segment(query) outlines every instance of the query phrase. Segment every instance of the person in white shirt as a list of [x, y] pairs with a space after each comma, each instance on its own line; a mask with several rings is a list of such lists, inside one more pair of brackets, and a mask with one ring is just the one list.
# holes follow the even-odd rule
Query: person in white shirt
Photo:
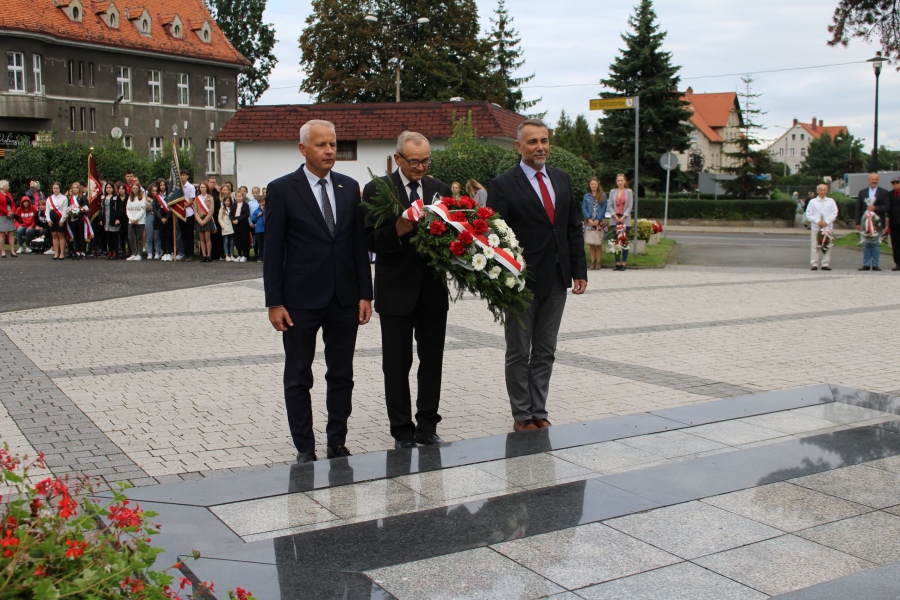
[[137, 261], [142, 260], [141, 251], [143, 247], [143, 242], [146, 211], [146, 202], [141, 187], [138, 182], [133, 182], [130, 187], [129, 196], [126, 205], [126, 213], [129, 223], [128, 228], [129, 244], [133, 254], [126, 260]]
[[194, 186], [188, 181], [189, 175], [188, 170], [182, 169], [179, 173], [185, 200], [185, 212], [186, 216], [185, 220], [179, 222], [182, 246], [182, 261], [189, 261], [193, 260], [194, 248], [194, 241], [195, 219], [193, 206], [193, 202], [196, 197], [196, 191]]
[[821, 265], [821, 270], [830, 271], [831, 250], [823, 254], [817, 246], [817, 237], [820, 230], [833, 230], [833, 224], [838, 215], [838, 209], [834, 199], [827, 197], [828, 187], [824, 183], [817, 186], [817, 197], [807, 202], [806, 217], [810, 224], [811, 236], [811, 253], [810, 258], [811, 270], [818, 270]]

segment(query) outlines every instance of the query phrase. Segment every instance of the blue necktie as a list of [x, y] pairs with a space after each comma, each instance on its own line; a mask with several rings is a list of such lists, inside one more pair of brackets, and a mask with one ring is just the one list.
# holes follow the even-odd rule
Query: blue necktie
[[417, 181], [412, 181], [407, 185], [410, 189], [409, 198], [411, 204], [420, 198], [417, 190], [419, 185]]

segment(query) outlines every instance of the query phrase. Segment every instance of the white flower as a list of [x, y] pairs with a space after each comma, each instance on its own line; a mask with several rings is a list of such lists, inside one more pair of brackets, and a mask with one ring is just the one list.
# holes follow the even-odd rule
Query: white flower
[[516, 286], [516, 278], [510, 275], [506, 276], [506, 277], [504, 281], [505, 285], [509, 288], [512, 288]]
[[507, 233], [508, 227], [506, 223], [501, 219], [496, 219], [492, 224], [498, 233], [503, 234]]
[[518, 291], [522, 291], [524, 289], [525, 285], [525, 280], [522, 278], [518, 278], [517, 281], [517, 287]]
[[524, 269], [526, 264], [525, 261], [524, 257], [521, 253], [517, 253], [516, 256], [516, 260], [520, 265], [522, 269]]
[[509, 229], [508, 233], [507, 238], [508, 243], [513, 247], [518, 247], [517, 239], [513, 231]]
[[488, 237], [488, 242], [491, 247], [497, 247], [500, 243], [500, 239], [498, 235], [492, 233]]
[[498, 278], [502, 271], [501, 267], [497, 266], [492, 267], [487, 273], [488, 277], [493, 280], [495, 280]]
[[495, 250], [491, 247], [488, 247], [483, 250], [484, 257], [487, 259], [492, 259], [494, 258], [496, 254]]
[[475, 254], [472, 259], [472, 265], [475, 271], [483, 271], [487, 263], [487, 259], [484, 254]]

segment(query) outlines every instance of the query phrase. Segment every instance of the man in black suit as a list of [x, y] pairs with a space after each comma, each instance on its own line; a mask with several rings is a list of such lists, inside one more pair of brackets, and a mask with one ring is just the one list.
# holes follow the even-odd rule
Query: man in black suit
[[528, 275], [527, 285], [535, 295], [532, 303], [524, 313], [506, 315], [506, 383], [514, 420], [513, 431], [523, 431], [550, 426], [546, 406], [559, 329], [566, 301], [566, 288], [573, 287], [572, 294], [583, 294], [587, 285], [587, 272], [581, 218], [568, 173], [545, 165], [550, 152], [548, 128], [540, 119], [528, 119], [519, 124], [516, 145], [522, 159], [518, 165], [494, 179], [488, 193], [487, 206], [497, 211], [514, 232], [522, 248]]
[[[411, 243], [416, 224], [400, 216], [396, 221], [376, 228], [371, 218], [367, 218], [366, 227], [369, 249], [376, 253], [375, 270], [375, 308], [381, 322], [383, 365], [386, 402], [391, 434], [397, 449], [416, 447], [416, 443], [430, 445], [444, 442], [435, 431], [441, 419], [439, 412], [443, 351], [449, 302], [445, 276], [431, 268]], [[394, 160], [399, 170], [381, 179], [393, 184], [403, 205], [420, 198], [426, 204], [431, 204], [435, 195], [445, 197], [450, 195], [450, 188], [444, 183], [426, 175], [431, 159], [430, 144], [422, 134], [406, 131], [398, 137]], [[412, 364], [412, 348], [413, 334], [416, 340], [419, 361], [415, 425], [412, 420], [409, 375]], [[375, 183], [370, 181], [363, 190], [364, 200], [370, 200], [378, 192]]]
[[891, 271], [900, 271], [900, 178], [895, 177], [891, 179], [892, 191], [889, 197], [889, 207], [887, 213], [887, 222], [886, 224], [889, 228], [893, 257], [895, 264]]
[[263, 267], [265, 296], [270, 321], [275, 329], [282, 332], [285, 351], [284, 391], [290, 431], [298, 453], [298, 464], [316, 460], [310, 393], [313, 384], [312, 363], [315, 355], [317, 332], [322, 329], [326, 364], [327, 456], [331, 458], [351, 455], [345, 445], [353, 384], [353, 358], [358, 328], [371, 318], [372, 285], [362, 216], [359, 206], [359, 185], [355, 180], [332, 171], [336, 154], [336, 136], [333, 123], [313, 119], [301, 127], [299, 149], [307, 161], [297, 171], [269, 183], [264, 253], [270, 257]]

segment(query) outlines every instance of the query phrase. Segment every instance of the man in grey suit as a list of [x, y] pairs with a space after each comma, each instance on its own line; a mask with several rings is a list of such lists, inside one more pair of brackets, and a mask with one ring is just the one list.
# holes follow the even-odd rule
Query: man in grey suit
[[587, 285], [587, 272], [581, 218], [568, 173], [545, 165], [550, 152], [548, 128], [539, 119], [528, 119], [519, 124], [516, 145], [522, 159], [517, 166], [497, 177], [490, 185], [487, 206], [497, 211], [515, 233], [522, 248], [528, 274], [527, 285], [535, 295], [532, 303], [523, 314], [507, 314], [506, 335], [506, 383], [514, 420], [513, 431], [523, 431], [550, 426], [546, 405], [560, 324], [565, 306], [567, 288], [572, 287], [572, 294], [583, 294]]

